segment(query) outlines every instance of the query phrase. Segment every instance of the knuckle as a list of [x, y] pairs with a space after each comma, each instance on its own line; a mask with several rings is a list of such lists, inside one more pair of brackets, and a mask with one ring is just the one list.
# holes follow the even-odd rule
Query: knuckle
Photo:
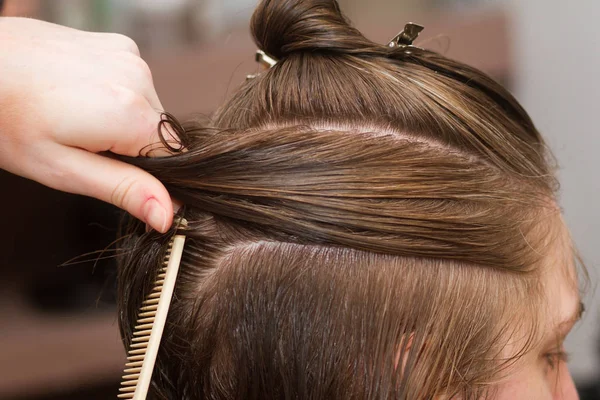
[[125, 127], [124, 132], [110, 150], [115, 153], [134, 157], [140, 155], [140, 150], [144, 143], [148, 141], [147, 137], [151, 136], [153, 129], [152, 125], [145, 116], [147, 113], [147, 106], [145, 98], [134, 91], [122, 86], [113, 86], [112, 90], [115, 109], [118, 110], [120, 124]]
[[150, 68], [148, 64], [143, 59], [139, 57], [135, 57], [135, 60], [134, 60], [136, 71], [141, 75], [143, 79], [151, 82], [152, 80], [152, 73]]
[[138, 46], [134, 40], [127, 36], [122, 34], [121, 34], [116, 33], [112, 34], [115, 39], [115, 40], [121, 47], [127, 51], [139, 56], [140, 52]]
[[140, 57], [128, 52], [121, 52], [120, 57], [124, 72], [122, 76], [130, 87], [136, 90], [142, 91], [142, 92], [153, 86], [153, 79], [151, 70], [148, 64]]
[[112, 192], [110, 198], [110, 202], [116, 206], [123, 209], [128, 209], [129, 204], [134, 192], [139, 185], [138, 181], [134, 177], [130, 176], [124, 176], [115, 187]]
[[135, 91], [124, 87], [120, 87], [115, 90], [116, 94], [115, 98], [117, 105], [127, 112], [138, 112], [142, 107], [144, 103], [144, 98], [139, 94]]

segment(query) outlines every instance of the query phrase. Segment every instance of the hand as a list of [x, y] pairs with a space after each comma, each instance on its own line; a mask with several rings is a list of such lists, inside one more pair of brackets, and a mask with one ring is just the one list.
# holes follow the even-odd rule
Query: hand
[[124, 35], [85, 32], [31, 19], [0, 17], [0, 155], [0, 167], [58, 190], [95, 197], [124, 209], [160, 232], [165, 232], [172, 223], [173, 207], [168, 192], [156, 178], [135, 167], [95, 153], [107, 151], [123, 155], [138, 156], [142, 150], [145, 155], [149, 144], [159, 143], [157, 128], [163, 108], [154, 89], [151, 73], [147, 65], [140, 57], [136, 44]]

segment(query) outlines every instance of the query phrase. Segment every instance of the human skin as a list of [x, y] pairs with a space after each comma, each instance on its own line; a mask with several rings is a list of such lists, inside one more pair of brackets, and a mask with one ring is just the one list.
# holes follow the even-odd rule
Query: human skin
[[541, 277], [546, 305], [541, 312], [541, 332], [543, 336], [530, 351], [517, 361], [508, 377], [499, 385], [494, 399], [501, 400], [525, 399], [532, 400], [574, 400], [579, 399], [573, 380], [567, 367], [564, 355], [563, 341], [580, 317], [583, 311], [579, 294], [573, 252], [568, 232], [559, 213], [558, 214], [552, 218], [555, 229], [559, 232], [549, 249], [541, 265], [542, 270]]
[[[0, 17], [0, 168], [59, 190], [94, 197], [122, 208], [160, 232], [165, 232], [172, 223], [173, 207], [168, 192], [158, 180], [142, 170], [107, 156], [105, 152], [130, 156], [147, 155], [149, 145], [159, 143], [157, 129], [163, 108], [156, 93], [149, 68], [140, 56], [134, 41], [120, 34], [85, 32], [37, 20], [24, 18]], [[164, 155], [165, 151], [156, 146], [151, 155]]]

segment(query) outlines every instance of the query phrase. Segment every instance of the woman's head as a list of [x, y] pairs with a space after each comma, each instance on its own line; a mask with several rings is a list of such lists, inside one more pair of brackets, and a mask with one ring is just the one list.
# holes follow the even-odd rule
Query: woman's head
[[[245, 83], [205, 126], [193, 122], [178, 130], [186, 150], [171, 157], [129, 160], [156, 175], [184, 205], [187, 241], [178, 281], [153, 380], [156, 398], [265, 399], [275, 398], [406, 399], [459, 396], [472, 398], [518, 390], [521, 383], [540, 396], [570, 385], [564, 366], [546, 355], [557, 349], [557, 336], [547, 333], [554, 323], [579, 305], [571, 242], [555, 202], [556, 183], [549, 153], [527, 114], [507, 91], [479, 71], [429, 51], [410, 47], [392, 48], [371, 42], [347, 24], [334, 1], [278, 1], [262, 1], [252, 18], [252, 32], [259, 47], [280, 61], [272, 68]], [[170, 235], [147, 234], [132, 227], [120, 273], [121, 327], [125, 341], [130, 337], [137, 310], [156, 273]]]

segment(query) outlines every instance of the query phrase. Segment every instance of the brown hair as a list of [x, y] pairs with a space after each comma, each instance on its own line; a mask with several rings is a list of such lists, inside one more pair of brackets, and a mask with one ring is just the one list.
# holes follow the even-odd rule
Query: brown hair
[[[535, 336], [541, 294], [535, 279], [548, 238], [541, 234], [540, 223], [552, 211], [556, 183], [546, 146], [525, 111], [507, 91], [480, 71], [427, 50], [409, 47], [391, 48], [371, 42], [349, 24], [333, 0], [264, 0], [252, 16], [252, 33], [258, 46], [279, 61], [275, 66], [243, 84], [206, 125], [194, 122], [181, 126], [167, 114], [166, 120], [178, 130], [185, 150], [166, 158], [136, 158], [127, 160], [156, 175], [185, 206], [180, 212], [189, 222], [182, 265], [153, 379], [152, 399], [428, 399], [441, 394], [469, 399], [488, 395], [504, 370], [530, 346]], [[119, 280], [120, 322], [124, 342], [128, 344], [138, 308], [157, 271], [168, 240], [178, 227], [165, 234], [148, 233], [139, 225], [128, 227]], [[525, 331], [522, 346], [510, 357], [501, 354], [507, 342]]]

